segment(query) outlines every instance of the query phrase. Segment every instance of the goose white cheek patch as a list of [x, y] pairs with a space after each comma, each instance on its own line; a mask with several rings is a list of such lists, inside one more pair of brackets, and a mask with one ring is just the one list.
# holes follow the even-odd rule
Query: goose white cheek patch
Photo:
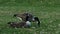
[[22, 18], [18, 17], [17, 18], [22, 21]]

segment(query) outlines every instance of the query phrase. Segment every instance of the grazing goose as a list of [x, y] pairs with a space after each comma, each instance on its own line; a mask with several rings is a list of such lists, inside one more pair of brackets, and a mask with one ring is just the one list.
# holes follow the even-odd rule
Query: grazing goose
[[[22, 13], [22, 14], [14, 14], [14, 17], [17, 17], [19, 19], [23, 21], [27, 21], [26, 19], [26, 17], [28, 18], [28, 21], [30, 21], [30, 22], [37, 22], [38, 26], [40, 25], [40, 22], [38, 17], [36, 17], [29, 13]], [[28, 17], [27, 17], [28, 16]]]

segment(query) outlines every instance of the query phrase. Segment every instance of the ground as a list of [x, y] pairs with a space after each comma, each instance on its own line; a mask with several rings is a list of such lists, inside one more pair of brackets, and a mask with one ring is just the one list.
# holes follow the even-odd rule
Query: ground
[[[0, 0], [0, 34], [60, 34], [60, 0]], [[8, 27], [7, 22], [12, 21], [20, 21], [16, 18], [13, 18], [13, 15], [17, 13], [24, 13], [22, 12], [27, 12], [31, 13], [36, 16], [38, 16], [41, 22], [41, 23], [40, 27], [34, 28], [16, 28], [18, 29], [14, 28], [10, 28]]]

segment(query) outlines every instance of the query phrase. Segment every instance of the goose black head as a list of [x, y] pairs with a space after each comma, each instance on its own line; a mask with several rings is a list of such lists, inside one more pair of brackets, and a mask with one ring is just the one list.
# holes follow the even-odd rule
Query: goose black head
[[35, 21], [39, 22], [38, 23], [38, 26], [40, 26], [40, 22], [38, 17], [34, 17]]

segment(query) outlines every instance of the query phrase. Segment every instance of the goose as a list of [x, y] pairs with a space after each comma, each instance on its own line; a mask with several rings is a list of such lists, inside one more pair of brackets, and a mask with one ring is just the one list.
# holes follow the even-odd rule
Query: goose
[[[29, 13], [22, 13], [22, 14], [14, 14], [14, 17], [17, 17], [18, 19], [22, 21], [27, 21], [26, 19], [28, 19], [28, 21], [30, 21], [30, 22], [37, 22], [37, 25], [40, 26], [40, 21], [38, 17], [34, 16], [32, 14]], [[27, 16], [28, 16], [28, 17]], [[27, 18], [26, 18], [27, 17]]]
[[22, 22], [8, 22], [8, 24], [10, 27], [17, 28], [30, 28], [31, 25], [28, 24], [29, 21], [28, 20], [26, 24], [23, 20]]
[[28, 19], [30, 17], [26, 16], [26, 21], [16, 22], [8, 22], [8, 25], [11, 27], [16, 28], [14, 27], [18, 28], [22, 27], [26, 28], [30, 28], [31, 26], [30, 20], [29, 22]]

